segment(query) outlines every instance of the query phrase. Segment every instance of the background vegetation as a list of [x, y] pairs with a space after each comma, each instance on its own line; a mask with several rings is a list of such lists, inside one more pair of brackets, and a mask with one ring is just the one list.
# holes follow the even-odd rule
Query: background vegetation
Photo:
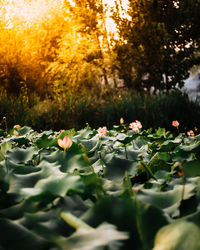
[[12, 1], [0, 1], [0, 26], [1, 30], [0, 41], [0, 118], [4, 127], [3, 117], [7, 117], [7, 126], [11, 127], [15, 124], [29, 125], [37, 129], [81, 128], [87, 122], [94, 127], [105, 125], [109, 127], [118, 122], [121, 116], [129, 122], [136, 119], [141, 120], [145, 128], [163, 126], [170, 128], [170, 121], [174, 119], [179, 120], [183, 125], [182, 130], [190, 128], [199, 127], [199, 107], [188, 100], [186, 96], [170, 90], [183, 86], [183, 80], [187, 78], [192, 67], [199, 65], [200, 59], [199, 49], [200, 39], [200, 20], [199, 16], [200, 4], [199, 0], [166, 1], [162, 0], [112, 1], [96, 0], [69, 1], [57, 0], [28, 0]]
[[15, 124], [32, 126], [36, 130], [52, 129], [57, 131], [61, 129], [68, 129], [72, 128], [79, 129], [85, 127], [87, 123], [93, 128], [97, 128], [100, 126], [106, 126], [110, 128], [115, 124], [119, 124], [120, 119], [122, 116], [127, 124], [137, 119], [141, 121], [144, 128], [147, 129], [151, 127], [155, 129], [159, 127], [164, 127], [168, 130], [176, 132], [172, 125], [172, 120], [178, 120], [180, 123], [180, 131], [185, 132], [191, 129], [195, 130], [200, 128], [200, 109], [199, 105], [188, 100], [187, 96], [178, 91], [174, 91], [170, 93], [150, 96], [148, 93], [143, 93], [116, 91], [112, 92], [108, 95], [98, 97], [88, 93], [77, 96], [67, 93], [63, 101], [56, 99], [52, 100], [48, 99], [41, 100], [37, 95], [31, 95], [29, 99], [26, 98], [22, 95], [11, 99], [4, 93], [1, 94], [0, 103], [0, 117], [6, 117], [6, 125], [4, 120], [1, 121], [1, 127], [4, 128], [7, 126], [10, 128]]

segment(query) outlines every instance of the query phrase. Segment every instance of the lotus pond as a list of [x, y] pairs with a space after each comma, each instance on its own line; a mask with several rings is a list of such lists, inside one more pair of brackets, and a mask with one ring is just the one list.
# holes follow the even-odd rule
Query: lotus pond
[[200, 250], [200, 135], [188, 135], [180, 133], [175, 136], [161, 127], [154, 132], [150, 129], [146, 131], [129, 129], [129, 125], [123, 123], [108, 131], [104, 129], [98, 130], [92, 129], [88, 126], [80, 131], [68, 130], [56, 132], [51, 130], [39, 132], [34, 131], [29, 127], [21, 127], [17, 126], [11, 130], [0, 130], [0, 250], [41, 250], [45, 249], [58, 250], [66, 249], [85, 250], [103, 249], [170, 250]]

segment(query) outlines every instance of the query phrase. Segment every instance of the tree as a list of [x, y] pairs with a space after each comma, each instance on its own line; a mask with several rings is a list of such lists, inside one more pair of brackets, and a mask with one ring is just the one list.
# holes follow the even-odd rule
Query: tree
[[108, 81], [107, 70], [104, 64], [105, 41], [105, 39], [107, 44], [107, 37], [105, 25], [105, 16], [104, 5], [102, 0], [75, 0], [76, 5], [73, 9], [72, 12], [75, 16], [76, 20], [79, 24], [81, 28], [79, 30], [82, 36], [86, 36], [90, 39], [89, 40], [91, 43], [96, 45], [96, 49], [92, 51], [88, 50], [91, 52], [87, 55], [86, 60], [93, 64], [97, 66], [101, 69], [105, 84], [106, 85], [108, 85]]
[[[21, 1], [19, 3], [16, 1], [11, 2], [6, 0], [0, 9], [0, 25], [1, 29], [0, 44], [0, 87], [4, 87], [9, 94], [19, 95], [21, 91], [26, 89], [26, 93], [36, 92], [41, 95], [45, 95], [48, 91], [46, 71], [50, 63], [54, 61], [56, 57], [56, 51], [58, 48], [58, 41], [60, 38], [62, 31], [62, 26], [66, 23], [64, 19], [63, 10], [58, 3], [54, 5], [54, 8], [46, 8], [46, 1], [31, 1], [26, 4]], [[30, 15], [22, 15], [28, 11]], [[31, 16], [32, 12], [36, 15]]]
[[111, 65], [112, 57], [111, 49], [109, 45], [108, 36], [105, 25], [106, 11], [102, 0], [74, 0], [74, 4], [69, 9], [70, 21], [66, 27], [66, 24], [62, 31], [62, 35], [59, 42], [59, 48], [57, 51], [57, 56], [55, 61], [50, 64], [49, 71], [50, 80], [55, 86], [55, 90], [63, 93], [69, 90], [73, 92], [89, 91], [93, 90], [93, 91], [97, 90], [98, 94], [103, 81], [107, 87], [109, 85], [108, 78], [112, 73]]
[[[134, 88], [141, 91], [145, 88], [149, 90], [153, 85], [155, 89], [168, 90], [177, 86], [183, 86], [183, 80], [187, 78], [189, 74], [189, 70], [192, 66], [200, 63], [200, 58], [196, 52], [199, 51], [200, 39], [200, 34], [198, 31], [200, 28], [200, 18], [199, 14], [200, 8], [200, 0], [194, 0], [168, 1], [162, 0], [129, 0], [129, 8], [127, 12], [128, 17], [121, 17], [119, 11], [115, 11], [114, 18], [119, 31], [119, 41], [117, 41], [115, 49], [117, 52], [119, 64], [119, 71], [121, 76], [124, 80], [126, 86], [130, 88]], [[117, 10], [119, 10], [119, 5], [117, 5]]]
[[102, 0], [77, 0], [71, 1], [55, 0], [11, 1], [7, 0], [0, 2], [4, 8], [0, 8], [0, 25], [1, 29], [0, 44], [0, 86], [6, 89], [10, 93], [17, 95], [21, 94], [22, 87], [25, 87], [28, 93], [35, 92], [43, 96], [47, 94], [52, 97], [58, 94], [67, 92], [68, 90], [78, 92], [92, 90], [99, 90], [103, 82], [108, 85], [108, 78], [112, 73], [112, 68], [110, 63], [113, 59], [106, 29], [106, 10]]

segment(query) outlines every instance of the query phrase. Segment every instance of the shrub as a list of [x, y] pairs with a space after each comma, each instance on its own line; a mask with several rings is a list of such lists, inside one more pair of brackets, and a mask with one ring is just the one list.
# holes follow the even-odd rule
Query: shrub
[[161, 94], [156, 96], [152, 96], [146, 93], [138, 93], [115, 90], [112, 90], [104, 95], [92, 95], [92, 93], [84, 93], [78, 96], [67, 92], [64, 97], [53, 100], [47, 98], [43, 100], [37, 96], [32, 94], [28, 97], [21, 95], [17, 97], [8, 96], [3, 90], [0, 94], [0, 119], [6, 116], [8, 128], [16, 124], [24, 125], [28, 125], [37, 130], [52, 129], [56, 130], [63, 129], [68, 129], [73, 127], [77, 129], [84, 127], [86, 123], [95, 128], [102, 126], [112, 127], [114, 124], [118, 124], [122, 116], [127, 124], [137, 119], [141, 121], [145, 129], [151, 127], [153, 128], [164, 127], [169, 130], [175, 130], [171, 124], [171, 120], [178, 120], [180, 123], [180, 131], [185, 131], [196, 127], [200, 130], [200, 107], [195, 103], [189, 101], [187, 95], [177, 91]]

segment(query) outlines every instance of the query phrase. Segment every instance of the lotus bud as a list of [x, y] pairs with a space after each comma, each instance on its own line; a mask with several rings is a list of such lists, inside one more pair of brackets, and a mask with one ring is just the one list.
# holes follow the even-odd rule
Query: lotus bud
[[72, 145], [72, 141], [69, 137], [65, 136], [63, 139], [62, 141], [62, 139], [58, 139], [58, 144], [61, 148], [65, 149], [63, 150], [65, 151], [71, 147]]

